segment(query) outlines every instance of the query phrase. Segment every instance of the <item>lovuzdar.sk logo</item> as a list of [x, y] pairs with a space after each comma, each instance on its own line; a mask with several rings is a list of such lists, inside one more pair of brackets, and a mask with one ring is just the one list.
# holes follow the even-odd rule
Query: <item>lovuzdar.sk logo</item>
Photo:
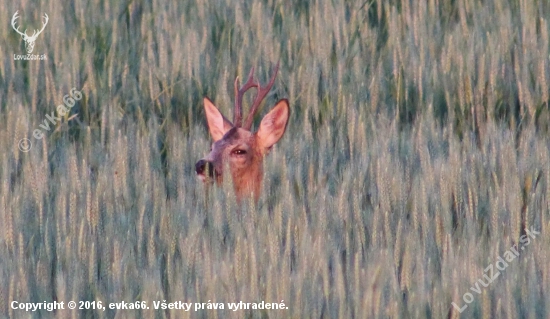
[[29, 36], [27, 33], [27, 28], [24, 33], [20, 31], [16, 24], [16, 20], [19, 18], [18, 11], [12, 16], [11, 24], [13, 29], [19, 34], [20, 34], [25, 43], [25, 47], [27, 54], [25, 55], [20, 55], [14, 54], [14, 60], [46, 60], [46, 55], [44, 54], [40, 55], [36, 55], [32, 54], [33, 50], [34, 50], [35, 42], [38, 37], [43, 31], [48, 23], [49, 19], [48, 15], [44, 13], [43, 17], [44, 21], [41, 30], [34, 30], [32, 35]]

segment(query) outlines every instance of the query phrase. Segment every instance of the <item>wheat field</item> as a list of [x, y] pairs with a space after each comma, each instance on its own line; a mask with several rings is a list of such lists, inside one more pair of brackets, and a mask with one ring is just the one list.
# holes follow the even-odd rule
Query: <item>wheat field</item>
[[[3, 1], [0, 16], [0, 136], [0, 318], [550, 318], [550, 187], [549, 32], [550, 2], [543, 0], [453, 0], [279, 1], [175, 0]], [[277, 60], [281, 66], [275, 85], [256, 119], [256, 123], [279, 98], [289, 98], [292, 115], [285, 135], [265, 160], [264, 190], [259, 202], [237, 206], [230, 185], [208, 189], [195, 178], [194, 163], [207, 154], [211, 143], [202, 106], [203, 96], [209, 96], [228, 117], [232, 113], [234, 77], [245, 78], [252, 66], [263, 82]], [[24, 42], [9, 23], [17, 10], [20, 29], [39, 29], [44, 12], [50, 21], [37, 39], [33, 54], [46, 54], [46, 61], [16, 60], [15, 55], [25, 54]], [[83, 95], [55, 124], [47, 121], [73, 87]], [[26, 312], [13, 303], [65, 302], [65, 310]], [[284, 303], [284, 309], [228, 309], [229, 303]], [[109, 303], [144, 301], [150, 309], [109, 309]], [[154, 303], [192, 303], [193, 309], [155, 309]], [[66, 309], [69, 301], [97, 302], [82, 309]], [[18, 149], [24, 137], [33, 145], [28, 153]], [[33, 135], [37, 129], [44, 135], [40, 140]], [[208, 305], [224, 305], [224, 309], [210, 309]]]

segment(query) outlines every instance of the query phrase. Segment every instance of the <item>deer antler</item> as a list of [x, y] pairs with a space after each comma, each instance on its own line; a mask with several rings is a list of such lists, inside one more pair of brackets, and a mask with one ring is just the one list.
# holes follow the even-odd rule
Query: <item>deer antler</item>
[[37, 34], [35, 36], [33, 32], [33, 37], [38, 37], [38, 35], [42, 33], [42, 32], [45, 28], [49, 20], [48, 14], [44, 13], [44, 17], [43, 18], [45, 19], [45, 23], [43, 23], [42, 29], [36, 33], [36, 29], [34, 32]]
[[269, 82], [265, 87], [262, 87], [261, 84], [254, 79], [254, 68], [252, 68], [249, 74], [247, 82], [240, 88], [239, 79], [237, 76], [234, 86], [235, 90], [235, 99], [234, 120], [234, 124], [236, 127], [240, 127], [242, 123], [242, 100], [245, 92], [251, 88], [255, 87], [257, 89], [257, 93], [243, 127], [244, 128], [249, 130], [252, 125], [254, 115], [257, 111], [260, 104], [270, 90], [274, 83], [277, 73], [278, 73], [279, 63], [276, 64], [274, 73]]
[[16, 21], [19, 17], [18, 15], [18, 11], [16, 11], [16, 12], [13, 16], [11, 22], [13, 29], [18, 33], [25, 38], [37, 39], [35, 38], [44, 30], [49, 20], [48, 14], [44, 13], [45, 24], [44, 22], [42, 28], [37, 34], [37, 30], [34, 30], [33, 35], [29, 37], [26, 32], [27, 31], [26, 29], [24, 33], [18, 30], [20, 29], [16, 26]]
[[18, 11], [16, 11], [16, 12], [13, 16], [11, 22], [12, 27], [16, 32], [22, 36], [26, 37], [26, 30], [24, 34], [20, 31], [19, 30], [17, 26], [16, 28], [16, 19], [18, 18], [17, 13], [18, 15]]
[[239, 128], [242, 124], [242, 99], [246, 91], [253, 87], [258, 87], [254, 82], [254, 68], [253, 66], [249, 74], [247, 82], [239, 89], [240, 83], [238, 75], [235, 80], [234, 86], [235, 90], [235, 98], [234, 119], [234, 125]]

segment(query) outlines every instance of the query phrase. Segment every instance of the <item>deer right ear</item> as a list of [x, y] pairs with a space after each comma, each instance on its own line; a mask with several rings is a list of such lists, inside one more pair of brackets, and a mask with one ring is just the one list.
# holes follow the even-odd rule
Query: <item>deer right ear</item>
[[288, 100], [286, 99], [281, 99], [269, 113], [265, 115], [261, 122], [257, 134], [256, 132], [259, 144], [264, 148], [264, 152], [269, 150], [274, 144], [278, 142], [285, 132], [289, 117], [290, 110]]
[[228, 131], [233, 128], [233, 124], [223, 116], [211, 100], [206, 97], [204, 99], [204, 107], [208, 125], [210, 134], [214, 141], [214, 142], [220, 140], [224, 135]]

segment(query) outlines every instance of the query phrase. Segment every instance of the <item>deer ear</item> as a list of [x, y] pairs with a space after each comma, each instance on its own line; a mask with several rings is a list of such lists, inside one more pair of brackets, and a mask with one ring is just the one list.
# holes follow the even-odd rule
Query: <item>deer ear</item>
[[233, 124], [223, 116], [211, 100], [206, 97], [204, 99], [204, 107], [210, 134], [214, 141], [217, 141], [221, 139], [227, 131], [229, 131], [233, 126]]
[[284, 133], [288, 122], [290, 110], [288, 100], [282, 98], [269, 113], [265, 115], [260, 124], [259, 130], [256, 134], [258, 142], [263, 149], [267, 150], [277, 143]]

